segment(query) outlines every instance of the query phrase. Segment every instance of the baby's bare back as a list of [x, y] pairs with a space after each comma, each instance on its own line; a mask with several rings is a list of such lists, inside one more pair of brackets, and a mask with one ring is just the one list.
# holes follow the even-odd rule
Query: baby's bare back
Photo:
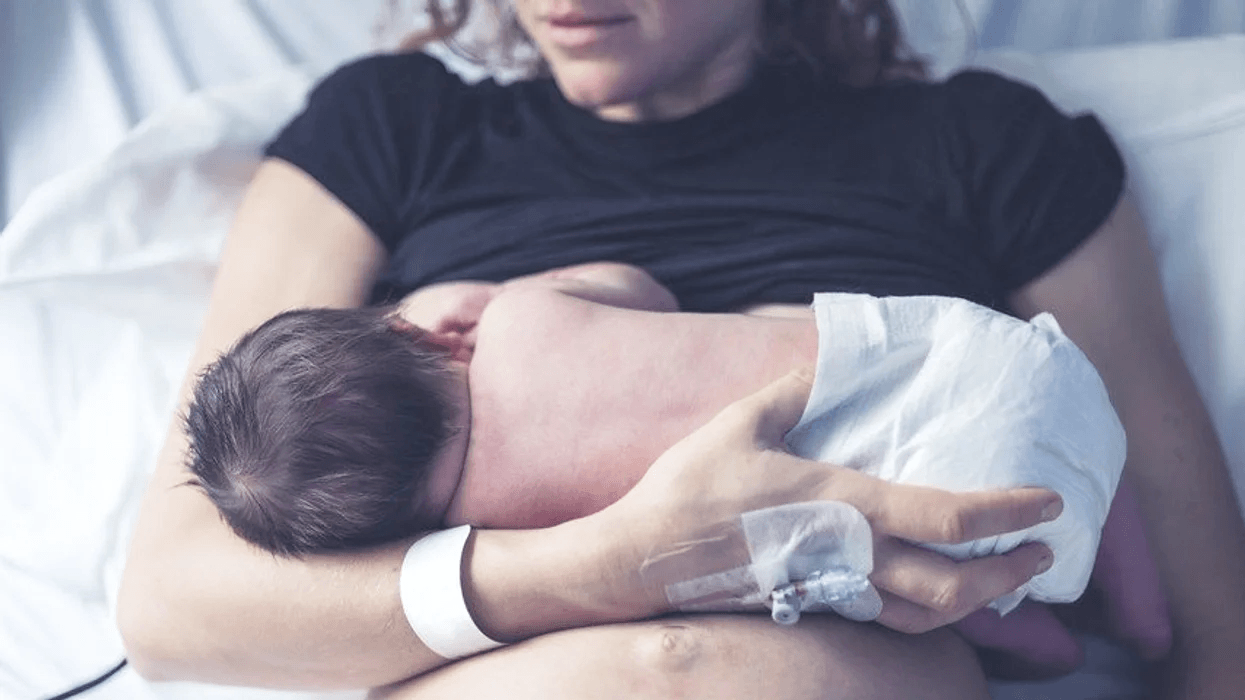
[[472, 434], [461, 486], [449, 513], [450, 524], [466, 522], [494, 528], [546, 526], [597, 511], [625, 494], [660, 454], [734, 400], [755, 391], [794, 368], [813, 364], [817, 353], [817, 332], [810, 312], [768, 317], [733, 314], [656, 313], [604, 306], [540, 288], [499, 296], [481, 317], [471, 370]]

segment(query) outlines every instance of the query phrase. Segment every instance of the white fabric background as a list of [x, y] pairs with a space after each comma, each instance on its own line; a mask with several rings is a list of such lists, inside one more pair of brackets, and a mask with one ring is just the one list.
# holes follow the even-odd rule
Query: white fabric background
[[[0, 700], [50, 696], [102, 671], [122, 656], [110, 613], [134, 507], [154, 456], [193, 337], [233, 205], [252, 170], [257, 146], [298, 107], [310, 78], [371, 46], [380, 0], [10, 0], [1, 3], [0, 146], [9, 223], [0, 236]], [[1180, 341], [1239, 473], [1245, 466], [1245, 309], [1245, 233], [1245, 203], [1238, 195], [1245, 165], [1245, 37], [1234, 37], [1060, 53], [1040, 59], [1028, 54], [993, 54], [977, 58], [1035, 81], [1067, 109], [1095, 108], [1120, 141], [1152, 231]], [[1125, 0], [965, 0], [983, 34], [982, 45], [1077, 46], [1090, 39], [1173, 36], [1193, 26], [1211, 33], [1245, 20], [1240, 2]], [[1089, 672], [1060, 686], [998, 686], [1000, 697], [1115, 697], [1131, 688], [1109, 669], [1130, 663], [1109, 651]], [[128, 670], [89, 696], [96, 698], [247, 698], [271, 695], [186, 684], [149, 685]], [[922, 19], [926, 0], [903, 0], [921, 45], [945, 47], [947, 65], [963, 53], [962, 27], [949, 19]], [[1209, 24], [1221, 15], [1237, 23]]]

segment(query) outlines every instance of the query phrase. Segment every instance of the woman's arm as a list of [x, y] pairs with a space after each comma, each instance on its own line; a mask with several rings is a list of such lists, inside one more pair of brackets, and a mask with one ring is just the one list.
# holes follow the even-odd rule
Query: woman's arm
[[[807, 380], [789, 380], [737, 404], [664, 455], [646, 477], [646, 484], [600, 514], [537, 531], [477, 531], [467, 544], [462, 571], [464, 595], [475, 622], [493, 639], [514, 641], [561, 629], [644, 618], [669, 611], [664, 592], [646, 587], [639, 572], [644, 558], [662, 542], [693, 539], [705, 528], [767, 505], [819, 497], [853, 502], [881, 531], [928, 541], [967, 540], [1033, 526], [1051, 495], [1030, 490], [989, 494], [950, 494], [894, 485], [791, 456], [781, 450], [782, 435], [798, 420], [810, 385]], [[396, 682], [447, 663], [423, 646], [407, 625], [398, 594], [398, 573], [407, 541], [359, 553], [291, 559], [266, 554], [235, 537], [199, 490], [182, 487], [184, 440], [174, 425], [143, 500], [120, 592], [118, 620], [128, 653], [138, 671], [149, 678], [293, 688], [373, 687]], [[282, 310], [302, 306], [347, 306], [362, 303], [384, 258], [382, 247], [355, 217], [311, 179], [286, 163], [263, 164], [239, 212], [225, 249], [190, 376], [245, 331]], [[1006, 555], [953, 565], [920, 550], [879, 552], [874, 570], [881, 588], [901, 593], [882, 615], [886, 624], [911, 631], [944, 625], [1032, 577], [1040, 553], [1030, 546]]]
[[[359, 619], [359, 627], [397, 628], [372, 581], [390, 562], [382, 551], [354, 562], [301, 562], [273, 558], [248, 546], [229, 531], [210, 502], [198, 490], [179, 486], [189, 478], [183, 466], [186, 444], [179, 420], [174, 420], [143, 500], [119, 594], [118, 621], [131, 661], [140, 672], [153, 679], [189, 679], [269, 685], [291, 680], [289, 662], [272, 653], [276, 644], [308, 647], [312, 638], [294, 622], [301, 611], [291, 601], [304, 600]], [[275, 159], [262, 164], [241, 206], [223, 252], [204, 324], [181, 392], [182, 408], [196, 373], [246, 331], [285, 309], [308, 306], [353, 306], [362, 303], [384, 258], [384, 250], [356, 218], [301, 171]], [[328, 583], [354, 583], [355, 593], [337, 589]]]
[[1127, 432], [1129, 445], [1126, 473], [1138, 496], [1162, 579], [1169, 593], [1174, 634], [1175, 689], [1178, 697], [1227, 697], [1245, 687], [1245, 669], [1239, 663], [1245, 644], [1245, 530], [1215, 432], [1173, 338], [1155, 262], [1136, 206], [1126, 197], [1106, 224], [1066, 260], [1016, 294], [1012, 302], [1016, 311], [1026, 316], [1051, 310], [1068, 336], [1075, 341], [1099, 369]]
[[[189, 478], [183, 467], [184, 437], [175, 420], [143, 500], [119, 596], [118, 623], [134, 666], [148, 678], [286, 687], [364, 687], [393, 682], [444, 663], [420, 644], [407, 625], [398, 598], [397, 574], [406, 543], [357, 554], [296, 560], [274, 557], [244, 543], [225, 526], [212, 505], [198, 490], [179, 486]], [[196, 372], [244, 332], [284, 309], [308, 306], [351, 306], [363, 303], [385, 255], [381, 245], [350, 212], [301, 171], [281, 161], [263, 163], [239, 211], [223, 253], [207, 315], [183, 390], [183, 400]], [[494, 577], [498, 587], [477, 586], [480, 599], [489, 600], [490, 591], [517, 597], [527, 590], [572, 591], [574, 595], [547, 594], [548, 607], [518, 612], [517, 623], [539, 631], [596, 621], [645, 616], [650, 610], [610, 610], [610, 595], [598, 587], [611, 565], [597, 566], [596, 549], [586, 552], [578, 544], [589, 538], [606, 545], [609, 539], [572, 525], [532, 537], [517, 533], [495, 533], [505, 552], [543, 565], [519, 568], [522, 575]], [[487, 550], [474, 560], [483, 571], [492, 571]], [[492, 626], [493, 633], [505, 636], [505, 624]], [[491, 532], [476, 539], [490, 544]]]

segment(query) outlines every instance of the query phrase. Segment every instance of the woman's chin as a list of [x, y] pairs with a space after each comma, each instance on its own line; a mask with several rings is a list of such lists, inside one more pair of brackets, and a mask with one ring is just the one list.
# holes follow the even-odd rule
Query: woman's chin
[[642, 91], [634, 86], [635, 81], [621, 71], [598, 65], [572, 66], [564, 67], [555, 74], [559, 89], [567, 101], [581, 108], [599, 114], [625, 109], [628, 104], [637, 102]]

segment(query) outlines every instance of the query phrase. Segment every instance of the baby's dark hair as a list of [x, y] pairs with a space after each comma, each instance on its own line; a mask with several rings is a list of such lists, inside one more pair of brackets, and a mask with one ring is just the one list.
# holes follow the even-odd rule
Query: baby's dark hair
[[390, 308], [306, 309], [282, 313], [247, 334], [200, 374], [183, 424], [189, 440], [188, 464], [193, 484], [203, 489], [237, 535], [273, 553], [289, 556], [374, 545], [436, 526], [437, 517], [421, 507], [432, 462], [453, 435], [454, 409], [448, 399], [447, 352], [420, 339], [422, 331], [397, 319]]

